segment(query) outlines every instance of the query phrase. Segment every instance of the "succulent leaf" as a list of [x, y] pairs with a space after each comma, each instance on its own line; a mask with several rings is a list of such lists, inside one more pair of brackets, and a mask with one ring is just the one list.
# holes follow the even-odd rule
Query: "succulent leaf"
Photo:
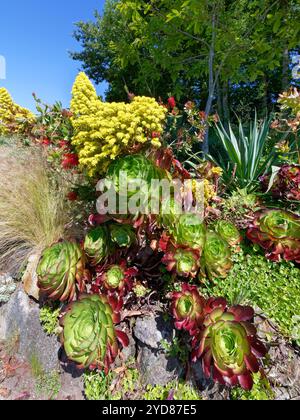
[[71, 301], [74, 297], [76, 290], [76, 283], [80, 292], [83, 292], [85, 287], [85, 283], [89, 278], [89, 274], [85, 267], [85, 255], [78, 244], [70, 242], [60, 242], [45, 250], [43, 253], [37, 268], [38, 286], [42, 293], [46, 294], [50, 299], [64, 301]]

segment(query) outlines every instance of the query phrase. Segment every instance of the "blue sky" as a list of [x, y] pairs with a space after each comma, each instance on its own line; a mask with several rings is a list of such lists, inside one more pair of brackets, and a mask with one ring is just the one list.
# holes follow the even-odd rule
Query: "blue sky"
[[[74, 23], [80, 20], [86, 20], [93, 19], [95, 9], [102, 10], [105, 0], [7, 0], [1, 0], [0, 11], [0, 56], [4, 56], [6, 61], [6, 80], [0, 80], [0, 87], [6, 87], [12, 95], [14, 100], [19, 104], [34, 110], [34, 102], [32, 98], [33, 91], [45, 102], [52, 103], [58, 100], [62, 101], [64, 106], [68, 106], [70, 99], [70, 93], [73, 82], [80, 67], [80, 63], [69, 58], [68, 51], [80, 50], [80, 45], [71, 37], [74, 30]], [[98, 94], [103, 94], [106, 87], [102, 85], [97, 88]]]

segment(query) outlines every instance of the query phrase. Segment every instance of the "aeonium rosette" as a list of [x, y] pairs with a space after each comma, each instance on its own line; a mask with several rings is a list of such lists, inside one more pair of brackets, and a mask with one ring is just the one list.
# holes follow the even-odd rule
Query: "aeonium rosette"
[[208, 378], [212, 375], [215, 382], [225, 385], [235, 386], [239, 384], [246, 390], [250, 390], [253, 385], [252, 373], [257, 373], [260, 368], [258, 359], [264, 357], [267, 352], [266, 347], [258, 340], [256, 328], [250, 322], [254, 316], [253, 308], [240, 306], [227, 307], [226, 299], [210, 299], [205, 308], [206, 315], [203, 323], [204, 329], [194, 340], [193, 344], [195, 348], [192, 357], [194, 361], [201, 357], [205, 376]]
[[216, 232], [231, 246], [235, 246], [242, 242], [242, 237], [239, 231], [234, 224], [226, 220], [220, 220], [216, 223], [215, 228]]
[[287, 261], [294, 261], [300, 264], [300, 217], [293, 213], [284, 210], [274, 209], [266, 209], [256, 213], [254, 221], [247, 231], [247, 236], [252, 242], [261, 246], [266, 252], [266, 257], [273, 261], [279, 261], [283, 259]]
[[134, 280], [138, 273], [137, 268], [133, 267], [127, 267], [126, 261], [124, 260], [117, 264], [107, 264], [103, 266], [96, 267], [97, 277], [92, 287], [93, 292], [97, 293], [102, 290], [111, 294], [115, 293], [119, 296], [123, 296], [132, 289]]
[[204, 277], [208, 276], [211, 279], [220, 277], [221, 278], [225, 278], [232, 267], [231, 251], [228, 244], [220, 235], [215, 232], [209, 231], [206, 235], [206, 239], [201, 259], [201, 275]]
[[166, 265], [168, 271], [183, 277], [196, 277], [200, 267], [200, 254], [198, 250], [194, 250], [189, 248], [174, 245], [170, 243], [167, 248], [165, 255], [162, 259], [162, 263]]
[[108, 297], [103, 295], [83, 295], [76, 301], [71, 303], [67, 308], [60, 322], [63, 329], [61, 336], [61, 342], [64, 347], [67, 357], [79, 365], [79, 368], [102, 369], [107, 374], [110, 366], [114, 361], [118, 353], [118, 340], [123, 346], [127, 346], [129, 342], [127, 335], [121, 331], [117, 331], [114, 324], [120, 322], [120, 316], [119, 312], [123, 302], [119, 301], [112, 297]]
[[185, 283], [183, 283], [180, 292], [173, 292], [172, 297], [172, 311], [175, 321], [175, 327], [180, 330], [183, 329], [190, 332], [191, 335], [193, 335], [201, 328], [204, 317], [204, 313], [205, 299], [200, 295], [196, 286], [192, 286]]
[[53, 245], [45, 250], [42, 255], [37, 268], [38, 286], [43, 294], [44, 294], [50, 299], [55, 300], [59, 300], [63, 302], [68, 301], [72, 301], [75, 295], [77, 286], [78, 292], [82, 293], [85, 289], [85, 285], [90, 279], [90, 274], [86, 267], [86, 259], [84, 254], [79, 245], [73, 242], [64, 241]]

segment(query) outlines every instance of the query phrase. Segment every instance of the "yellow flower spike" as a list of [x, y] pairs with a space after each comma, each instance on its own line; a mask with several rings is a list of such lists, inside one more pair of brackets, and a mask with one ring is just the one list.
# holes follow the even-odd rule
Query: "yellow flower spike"
[[142, 97], [135, 97], [131, 103], [109, 103], [101, 102], [97, 96], [96, 90], [88, 78], [84, 73], [80, 73], [77, 77], [72, 90], [71, 110], [73, 114], [72, 121], [74, 132], [74, 136], [72, 142], [79, 154], [80, 165], [86, 168], [90, 176], [101, 175], [106, 171], [111, 161], [122, 155], [128, 154], [133, 147], [138, 143], [160, 146], [158, 139], [151, 140], [151, 131], [156, 132], [162, 132], [167, 110], [157, 103], [154, 98]]

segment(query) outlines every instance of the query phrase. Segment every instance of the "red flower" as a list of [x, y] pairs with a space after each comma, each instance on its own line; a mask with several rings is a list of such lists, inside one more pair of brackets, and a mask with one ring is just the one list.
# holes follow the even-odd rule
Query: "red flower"
[[64, 169], [70, 169], [73, 167], [78, 166], [79, 162], [78, 157], [78, 155], [74, 153], [68, 153], [63, 155], [62, 165]]
[[69, 147], [70, 143], [66, 140], [60, 140], [58, 144], [61, 149], [67, 149]]
[[67, 196], [67, 197], [69, 201], [76, 201], [78, 198], [78, 194], [74, 191], [72, 191], [68, 193]]
[[176, 107], [176, 102], [174, 97], [170, 97], [169, 99], [168, 97], [168, 103], [169, 105], [172, 109]]
[[50, 139], [45, 137], [46, 138], [42, 138], [41, 141], [41, 145], [45, 146], [49, 146], [51, 145], [51, 141]]
[[152, 132], [152, 136], [153, 140], [155, 138], [160, 138], [161, 134], [160, 132]]

